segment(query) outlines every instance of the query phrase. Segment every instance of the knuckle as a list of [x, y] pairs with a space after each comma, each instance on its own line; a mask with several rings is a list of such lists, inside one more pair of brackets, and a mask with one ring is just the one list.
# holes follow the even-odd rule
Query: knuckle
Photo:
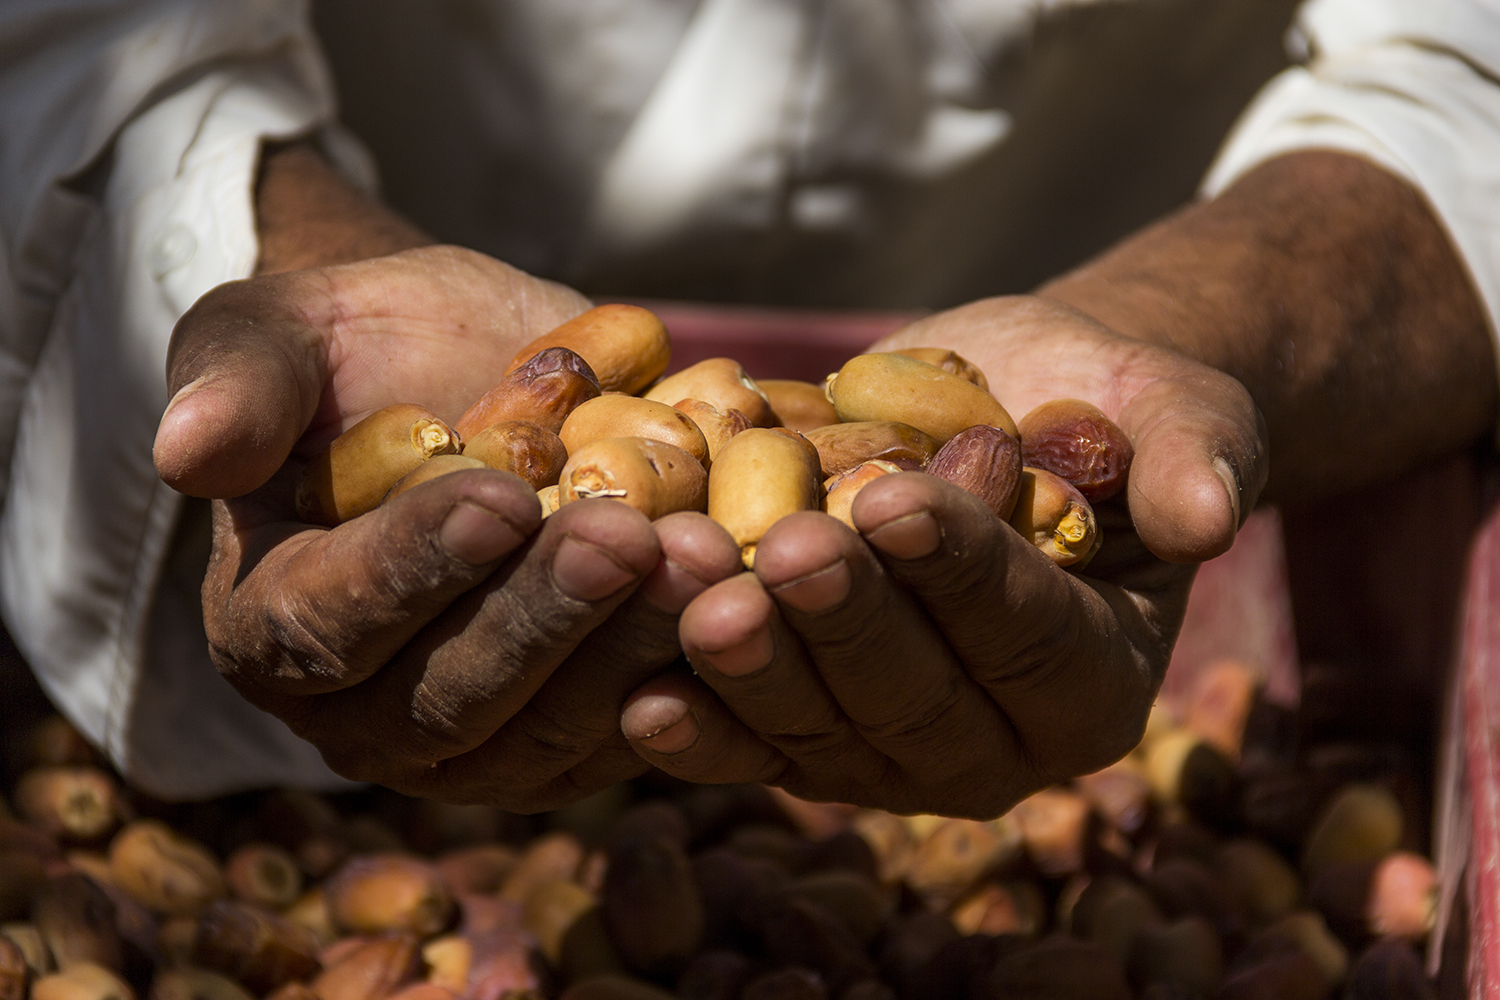
[[252, 654], [256, 662], [263, 665], [271, 678], [291, 683], [305, 684], [322, 690], [343, 686], [345, 672], [333, 640], [338, 629], [323, 616], [314, 604], [297, 592], [283, 591], [273, 600], [260, 605], [255, 626], [250, 629]]
[[210, 657], [221, 675], [237, 685], [300, 689], [330, 687], [341, 672], [335, 659], [313, 630], [287, 609], [282, 601], [270, 606], [261, 606], [248, 624], [240, 615], [227, 619], [205, 618], [205, 629]]
[[410, 769], [402, 766], [405, 762], [379, 749], [364, 745], [352, 746], [342, 741], [321, 741], [314, 737], [310, 740], [318, 749], [328, 767], [340, 776], [353, 781], [373, 783], [395, 788], [408, 785], [407, 775]]
[[534, 594], [522, 594], [509, 587], [495, 591], [487, 602], [486, 617], [500, 626], [492, 630], [501, 655], [509, 662], [526, 664], [550, 671], [581, 642], [594, 623], [592, 614], [566, 601], [539, 601]]
[[870, 736], [882, 743], [899, 745], [912, 748], [945, 742], [953, 737], [955, 730], [949, 721], [959, 708], [966, 692], [950, 674], [942, 683], [932, 686], [897, 713], [880, 722], [863, 727]]
[[[843, 743], [852, 736], [842, 713], [836, 704], [831, 702], [821, 706], [815, 715], [803, 718], [788, 705], [780, 712], [787, 721], [780, 725], [769, 725], [761, 723], [760, 731], [764, 738], [799, 746], [801, 753], [817, 752]], [[733, 712], [735, 707], [733, 699], [725, 701]]]
[[518, 733], [551, 755], [567, 758], [580, 758], [614, 735], [618, 729], [618, 712], [606, 717], [593, 718], [586, 712], [561, 717], [552, 707], [536, 705], [518, 716], [515, 720]]
[[393, 717], [404, 717], [407, 723], [392, 734], [393, 741], [404, 757], [428, 764], [435, 764], [471, 751], [488, 739], [497, 727], [487, 722], [473, 699], [423, 679], [412, 689], [410, 697], [405, 704], [392, 706]]

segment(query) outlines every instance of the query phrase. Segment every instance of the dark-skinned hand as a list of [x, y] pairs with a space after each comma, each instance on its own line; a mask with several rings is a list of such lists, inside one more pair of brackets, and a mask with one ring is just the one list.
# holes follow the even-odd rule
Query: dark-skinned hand
[[[982, 367], [996, 396], [1018, 417], [1050, 398], [1078, 397], [1096, 404], [1126, 431], [1136, 450], [1126, 496], [1099, 506], [1104, 547], [1082, 573], [1062, 571], [968, 493], [930, 476], [906, 473], [879, 478], [858, 495], [851, 513], [860, 533], [817, 511], [784, 518], [759, 543], [754, 572], [732, 576], [695, 597], [681, 616], [680, 637], [695, 670], [656, 677], [630, 697], [621, 726], [643, 757], [673, 775], [696, 781], [762, 781], [809, 799], [843, 801], [893, 810], [982, 817], [998, 815], [1028, 793], [1122, 757], [1139, 740], [1180, 624], [1196, 564], [1226, 551], [1268, 472], [1263, 425], [1250, 397], [1237, 381], [1167, 350], [1121, 336], [1065, 305], [1036, 297], [984, 300], [921, 320], [876, 348], [928, 345], [951, 348]], [[725, 532], [716, 539], [723, 560], [735, 547]]]
[[415, 402], [452, 421], [494, 383], [518, 347], [587, 307], [583, 297], [471, 251], [433, 245], [353, 264], [266, 275], [218, 287], [197, 303], [175, 329], [167, 371], [173, 398], [159, 429], [154, 456], [164, 481], [186, 493], [214, 499], [213, 551], [204, 586], [204, 618], [215, 665], [241, 693], [317, 746], [335, 772], [414, 794], [529, 811], [555, 807], [647, 769], [619, 732], [620, 706], [630, 691], [677, 658], [676, 617], [690, 599], [737, 568], [718, 548], [717, 528], [700, 515], [675, 515], [653, 525], [624, 505], [599, 500], [574, 503], [544, 522], [534, 490], [511, 474], [478, 469], [441, 477], [331, 531], [298, 522], [292, 509], [293, 486], [304, 461], [340, 432], [381, 406]]

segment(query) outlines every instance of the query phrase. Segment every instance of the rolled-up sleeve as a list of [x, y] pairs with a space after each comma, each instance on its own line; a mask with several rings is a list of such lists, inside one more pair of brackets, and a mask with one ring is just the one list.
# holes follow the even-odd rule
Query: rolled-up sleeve
[[1333, 149], [1364, 157], [1412, 183], [1427, 200], [1464, 262], [1489, 319], [1492, 334], [1500, 330], [1500, 5], [1470, 0], [1315, 0], [1302, 8], [1289, 41], [1306, 59], [1272, 80], [1242, 116], [1205, 179], [1202, 192], [1212, 196], [1259, 163], [1282, 154], [1309, 148]]
[[141, 787], [163, 796], [194, 797], [269, 783], [327, 783], [333, 779], [313, 749], [235, 695], [209, 663], [197, 601], [204, 556], [191, 506], [156, 478], [150, 450], [166, 400], [165, 357], [174, 323], [199, 296], [221, 282], [249, 276], [258, 257], [252, 191], [262, 142], [323, 131], [356, 173], [364, 168], [331, 129], [334, 99], [304, 9], [298, 0], [242, 0], [144, 3], [13, 0], [0, 8], [0, 222], [0, 445], [8, 453], [0, 527], [0, 608], [7, 628], [53, 701]]

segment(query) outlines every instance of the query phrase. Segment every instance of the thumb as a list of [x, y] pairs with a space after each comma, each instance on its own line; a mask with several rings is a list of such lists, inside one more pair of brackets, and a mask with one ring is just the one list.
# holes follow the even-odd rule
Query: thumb
[[1121, 414], [1119, 423], [1136, 445], [1127, 488], [1132, 521], [1144, 545], [1160, 558], [1175, 563], [1203, 562], [1228, 550], [1239, 528], [1257, 500], [1268, 475], [1266, 432], [1261, 414], [1243, 387], [1227, 376], [1216, 373], [1211, 377], [1184, 385], [1180, 380], [1167, 380], [1140, 394]]
[[316, 413], [328, 369], [327, 336], [298, 302], [307, 297], [305, 275], [274, 275], [221, 285], [205, 295], [177, 322], [168, 351], [167, 380], [172, 397], [159, 424], [152, 455], [158, 475], [172, 488], [192, 496], [223, 499], [244, 495], [265, 483], [284, 462]]

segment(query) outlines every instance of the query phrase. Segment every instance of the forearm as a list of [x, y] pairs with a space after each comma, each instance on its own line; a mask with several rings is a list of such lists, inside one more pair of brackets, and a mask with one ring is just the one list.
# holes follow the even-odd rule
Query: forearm
[[260, 248], [257, 275], [351, 262], [381, 256], [436, 242], [411, 223], [340, 176], [324, 158], [305, 142], [269, 147], [263, 155], [256, 186], [256, 214]]
[[1363, 160], [1334, 153], [1308, 152], [1267, 162], [1213, 200], [1190, 207], [1129, 239], [1100, 258], [1040, 289], [1040, 294], [1069, 303], [1127, 335], [1169, 346], [1232, 375], [1248, 388], [1268, 423], [1272, 460], [1268, 499], [1308, 498], [1373, 481], [1474, 443], [1494, 431], [1497, 402], [1495, 352], [1479, 302], [1439, 223], [1409, 185]]

